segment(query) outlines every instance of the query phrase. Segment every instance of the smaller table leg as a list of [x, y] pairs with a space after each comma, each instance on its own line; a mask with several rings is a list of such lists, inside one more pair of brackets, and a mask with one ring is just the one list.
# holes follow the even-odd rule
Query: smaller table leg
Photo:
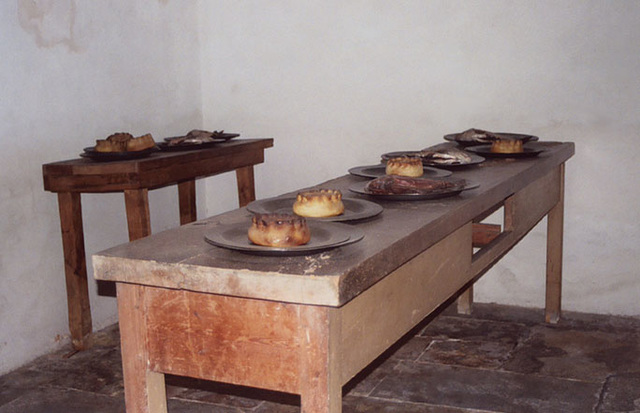
[[77, 350], [83, 350], [89, 347], [88, 338], [92, 332], [92, 322], [88, 286], [82, 219], [81, 197], [80, 193], [62, 192], [58, 194], [59, 209], [64, 257], [64, 266], [66, 282], [68, 309], [69, 326], [73, 347]]
[[256, 199], [255, 191], [254, 172], [253, 166], [247, 166], [236, 170], [237, 185], [238, 189], [239, 205], [241, 207], [243, 207]]
[[197, 220], [196, 191], [195, 180], [189, 180], [178, 184], [180, 220], [180, 224], [183, 225], [193, 222]]
[[131, 241], [149, 236], [151, 232], [150, 214], [148, 196], [148, 189], [144, 188], [145, 189], [133, 190], [125, 190], [124, 194], [129, 235], [129, 240]]
[[148, 369], [149, 351], [146, 333], [146, 323], [144, 299], [145, 287], [138, 285], [122, 283], [117, 283], [117, 296], [121, 338], [121, 347], [125, 393], [126, 413], [167, 413], [167, 404], [164, 374], [152, 371]]
[[565, 176], [564, 163], [560, 167], [560, 194], [558, 203], [550, 210], [547, 216], [547, 253], [546, 276], [546, 286], [545, 319], [547, 323], [556, 323], [560, 320], [561, 310], [562, 272], [563, 250], [563, 227], [564, 205], [564, 174]]

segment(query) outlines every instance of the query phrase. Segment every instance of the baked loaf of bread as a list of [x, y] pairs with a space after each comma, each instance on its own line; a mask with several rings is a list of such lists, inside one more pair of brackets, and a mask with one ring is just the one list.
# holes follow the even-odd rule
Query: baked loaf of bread
[[315, 190], [311, 190], [298, 193], [293, 206], [293, 212], [299, 216], [316, 218], [337, 216], [344, 212], [344, 205], [342, 199], [342, 194], [339, 190], [325, 189], [319, 189]]
[[251, 242], [258, 245], [272, 247], [289, 247], [298, 246], [306, 244], [310, 241], [311, 234], [305, 218], [289, 214], [283, 214], [273, 213], [271, 214], [255, 214], [252, 218], [252, 224], [248, 231], [248, 237]]
[[111, 135], [103, 140], [96, 140], [95, 151], [100, 152], [117, 152], [140, 151], [152, 148], [156, 145], [151, 134], [146, 134], [142, 136], [135, 138], [129, 133], [120, 132]]
[[388, 175], [395, 175], [413, 177], [418, 177], [422, 176], [424, 172], [421, 158], [404, 156], [405, 157], [398, 157], [389, 159], [386, 164], [385, 173]]
[[491, 146], [491, 152], [496, 153], [519, 153], [523, 152], [523, 144], [522, 140], [516, 139], [500, 139], [493, 142]]

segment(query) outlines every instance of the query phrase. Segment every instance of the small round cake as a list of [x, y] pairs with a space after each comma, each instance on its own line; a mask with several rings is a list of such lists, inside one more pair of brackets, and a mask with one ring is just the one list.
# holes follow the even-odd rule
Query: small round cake
[[272, 247], [292, 247], [307, 244], [310, 240], [311, 234], [305, 218], [289, 214], [255, 214], [252, 218], [252, 224], [248, 231], [248, 237], [251, 242], [258, 245]]
[[296, 200], [293, 205], [293, 212], [300, 216], [317, 218], [337, 216], [343, 213], [345, 208], [342, 199], [342, 194], [339, 190], [325, 189], [304, 191], [297, 194]]
[[507, 153], [505, 154], [514, 153], [523, 153], [523, 144], [522, 140], [516, 139], [500, 139], [493, 142], [491, 146], [491, 152], [496, 153]]
[[395, 175], [413, 177], [419, 177], [423, 175], [424, 171], [422, 161], [419, 157], [398, 157], [387, 160], [385, 171], [386, 175]]

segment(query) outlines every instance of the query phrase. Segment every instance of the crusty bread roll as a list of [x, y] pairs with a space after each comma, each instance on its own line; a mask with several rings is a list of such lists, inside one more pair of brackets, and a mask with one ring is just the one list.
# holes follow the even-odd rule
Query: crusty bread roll
[[516, 139], [500, 139], [493, 142], [491, 146], [491, 152], [496, 153], [519, 153], [523, 152], [523, 144], [522, 140]]
[[274, 214], [255, 214], [252, 218], [252, 223], [248, 231], [248, 237], [251, 242], [258, 245], [272, 247], [290, 247], [303, 245], [309, 242], [311, 238], [311, 234], [305, 218], [289, 214]]
[[413, 177], [419, 177], [423, 175], [424, 171], [422, 161], [419, 157], [398, 157], [389, 159], [386, 164], [385, 173], [388, 175], [395, 175]]
[[127, 151], [140, 151], [152, 148], [156, 145], [151, 134], [145, 134], [145, 135], [135, 138], [130, 139], [127, 143]]
[[117, 152], [140, 151], [152, 148], [156, 145], [151, 134], [148, 134], [135, 138], [131, 134], [120, 132], [111, 135], [103, 140], [96, 140], [96, 144], [94, 150], [98, 152]]
[[325, 189], [319, 189], [315, 190], [311, 190], [298, 193], [293, 206], [293, 212], [299, 216], [316, 218], [337, 216], [344, 212], [344, 205], [342, 199], [342, 194], [339, 190]]

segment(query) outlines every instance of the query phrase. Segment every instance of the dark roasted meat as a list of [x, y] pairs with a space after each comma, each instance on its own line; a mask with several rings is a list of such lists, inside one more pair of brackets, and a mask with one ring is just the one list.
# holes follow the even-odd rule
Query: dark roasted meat
[[393, 175], [385, 175], [369, 182], [365, 188], [366, 192], [378, 195], [394, 195], [417, 194], [427, 194], [437, 192], [441, 192], [447, 190], [460, 189], [464, 188], [465, 180], [452, 181], [421, 178], [416, 178]]

